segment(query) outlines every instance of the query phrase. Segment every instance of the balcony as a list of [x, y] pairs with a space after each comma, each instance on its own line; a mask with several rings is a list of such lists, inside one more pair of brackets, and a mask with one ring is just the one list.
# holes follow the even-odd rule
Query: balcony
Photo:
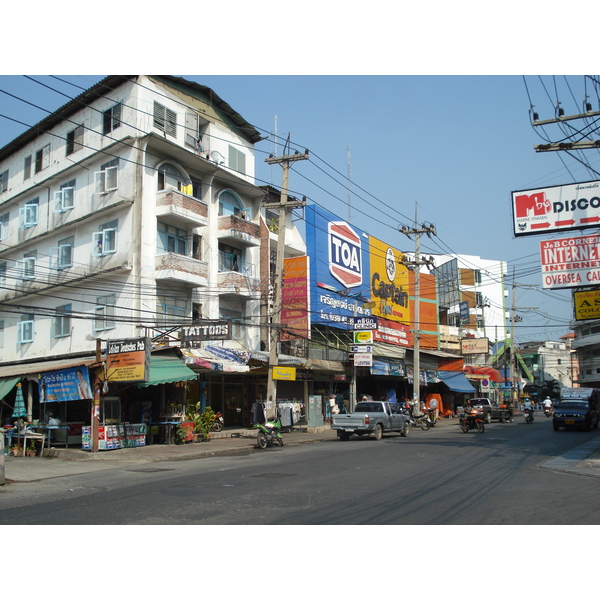
[[220, 216], [218, 222], [218, 238], [220, 242], [227, 243], [238, 247], [245, 246], [256, 246], [260, 245], [260, 226], [239, 216], [231, 215]]
[[170, 281], [194, 287], [207, 287], [208, 266], [206, 262], [200, 261], [187, 256], [175, 253], [166, 253], [155, 256], [155, 279], [162, 281]]
[[191, 227], [200, 227], [208, 225], [208, 208], [206, 204], [195, 198], [174, 190], [157, 193], [156, 212], [156, 216], [162, 221], [171, 225], [184, 229]]
[[255, 265], [243, 262], [239, 263], [235, 262], [231, 263], [229, 253], [219, 252], [219, 272], [217, 278], [217, 287], [221, 296], [236, 296], [255, 297], [260, 291], [260, 279], [257, 278]]

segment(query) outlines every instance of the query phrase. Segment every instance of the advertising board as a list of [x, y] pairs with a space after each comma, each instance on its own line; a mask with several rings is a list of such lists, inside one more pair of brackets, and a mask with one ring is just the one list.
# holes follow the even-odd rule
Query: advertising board
[[600, 180], [581, 183], [517, 191], [512, 192], [513, 223], [515, 236], [545, 233], [562, 230], [598, 227], [600, 223]]
[[575, 318], [576, 321], [595, 319], [600, 319], [600, 289], [598, 290], [591, 290], [578, 292], [574, 292], [573, 295]]
[[600, 236], [596, 235], [573, 237], [540, 242], [541, 269], [544, 289], [559, 289], [600, 285]]

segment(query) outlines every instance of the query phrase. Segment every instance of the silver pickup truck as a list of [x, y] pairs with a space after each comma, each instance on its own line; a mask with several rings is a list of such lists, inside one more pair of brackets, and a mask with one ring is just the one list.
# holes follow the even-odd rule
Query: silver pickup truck
[[342, 440], [348, 440], [353, 433], [359, 436], [373, 434], [376, 440], [381, 440], [385, 432], [399, 432], [402, 437], [407, 437], [410, 427], [409, 417], [401, 411], [394, 403], [381, 401], [358, 402], [353, 413], [333, 415], [331, 428], [337, 431], [337, 436]]

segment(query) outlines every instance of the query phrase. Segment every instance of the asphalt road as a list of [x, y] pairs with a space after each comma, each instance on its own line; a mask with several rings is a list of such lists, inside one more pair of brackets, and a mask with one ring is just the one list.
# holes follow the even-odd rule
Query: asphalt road
[[527, 425], [520, 419], [513, 423], [491, 423], [483, 435], [476, 432], [462, 433], [457, 426], [436, 427], [428, 431], [412, 430], [408, 438], [390, 434], [380, 442], [367, 438], [353, 438], [346, 442], [335, 440], [292, 447], [274, 448], [244, 456], [227, 456], [175, 462], [131, 465], [117, 464], [101, 471], [14, 485], [0, 496], [0, 525], [301, 525], [567, 525], [600, 524], [599, 478], [554, 471], [543, 466], [552, 459], [597, 437], [600, 432], [552, 431], [551, 420], [538, 417], [533, 425]]

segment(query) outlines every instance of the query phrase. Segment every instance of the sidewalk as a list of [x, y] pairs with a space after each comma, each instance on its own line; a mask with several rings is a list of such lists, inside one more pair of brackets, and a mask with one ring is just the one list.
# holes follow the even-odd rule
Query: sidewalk
[[[261, 452], [257, 445], [256, 430], [249, 428], [212, 433], [210, 442], [165, 445], [158, 444], [114, 450], [94, 452], [85, 451], [80, 448], [52, 448], [44, 451], [45, 457], [23, 457], [5, 456], [5, 483], [33, 481], [112, 468], [119, 464], [133, 463], [137, 464], [185, 460], [219, 456], [231, 456], [248, 454], [256, 451]], [[284, 445], [293, 446], [306, 443], [337, 440], [336, 432], [327, 425], [309, 432], [304, 428], [296, 428], [289, 433], [283, 433]]]

